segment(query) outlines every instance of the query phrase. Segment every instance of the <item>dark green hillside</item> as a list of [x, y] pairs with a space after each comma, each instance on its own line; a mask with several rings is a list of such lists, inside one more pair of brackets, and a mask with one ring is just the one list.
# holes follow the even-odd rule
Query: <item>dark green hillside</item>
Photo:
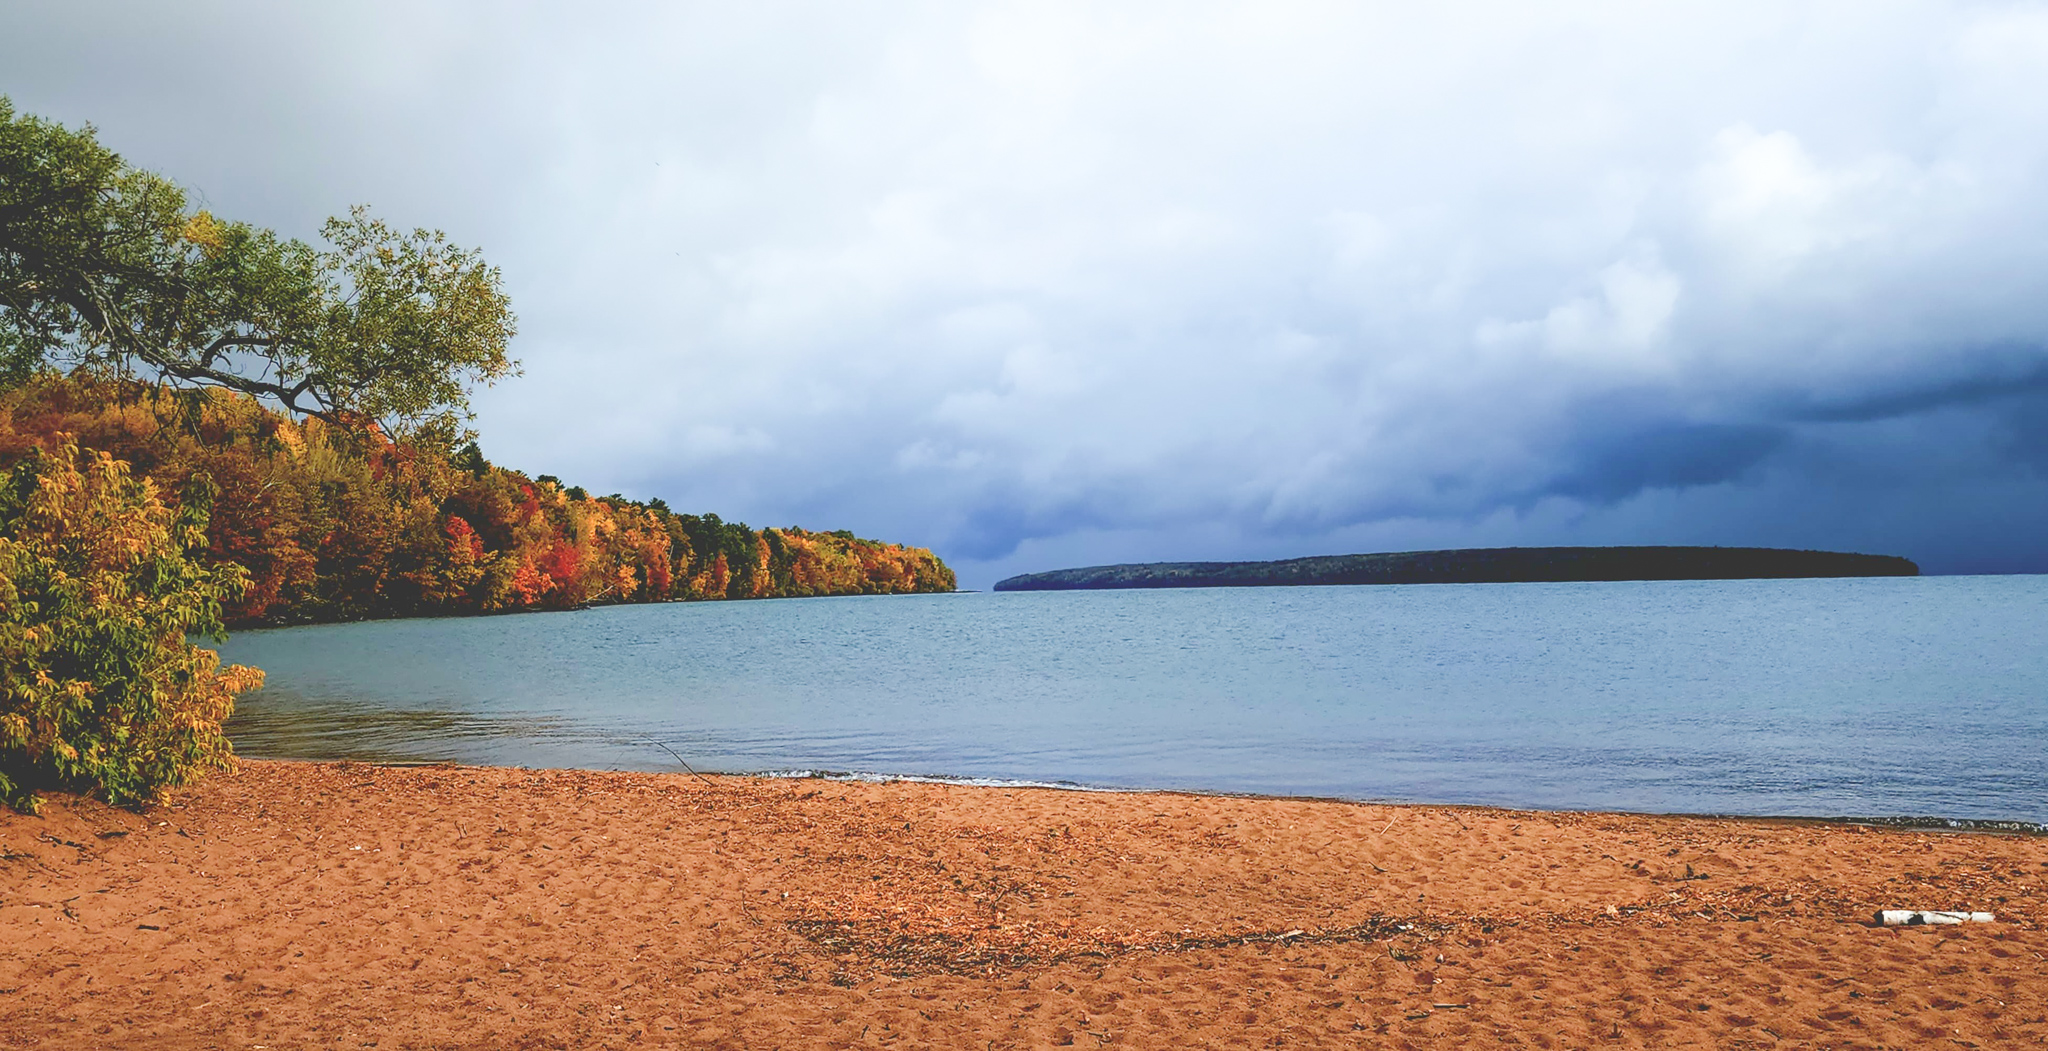
[[1324, 585], [1776, 578], [1918, 575], [1916, 564], [1900, 557], [1762, 548], [1639, 546], [1474, 549], [1324, 556], [1265, 562], [1207, 562], [1128, 564], [1057, 570], [1011, 577], [995, 584], [995, 591]]

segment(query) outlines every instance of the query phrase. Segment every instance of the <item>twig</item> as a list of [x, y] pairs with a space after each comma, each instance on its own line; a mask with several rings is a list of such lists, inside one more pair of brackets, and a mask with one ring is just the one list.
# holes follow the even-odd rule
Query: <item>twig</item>
[[709, 786], [716, 787], [714, 783], [695, 771], [682, 757], [666, 744], [649, 737], [643, 739], [671, 755], [679, 765], [692, 776]]

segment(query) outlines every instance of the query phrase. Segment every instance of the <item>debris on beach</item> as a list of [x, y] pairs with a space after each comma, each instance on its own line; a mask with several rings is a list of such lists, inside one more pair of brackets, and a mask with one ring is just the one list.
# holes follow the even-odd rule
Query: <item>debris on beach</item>
[[1881, 910], [1876, 915], [1876, 923], [1887, 926], [1914, 925], [1950, 925], [1966, 923], [1988, 923], [1996, 921], [1993, 913], [1985, 912], [1943, 911], [1923, 910]]

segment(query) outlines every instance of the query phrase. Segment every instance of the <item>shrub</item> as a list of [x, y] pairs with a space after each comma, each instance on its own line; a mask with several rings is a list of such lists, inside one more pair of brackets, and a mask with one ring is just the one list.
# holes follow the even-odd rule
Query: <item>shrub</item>
[[193, 635], [222, 639], [221, 603], [238, 595], [248, 576], [238, 565], [202, 565], [187, 554], [203, 545], [212, 492], [202, 477], [188, 484], [177, 512], [164, 505], [150, 480], [133, 478], [127, 464], [66, 441], [53, 451], [33, 453], [10, 472], [0, 487], [0, 800], [33, 811], [38, 788], [97, 792], [111, 804], [132, 805], [157, 801], [165, 789], [188, 782], [206, 769], [232, 766], [232, 748], [220, 729], [237, 695], [261, 684], [262, 672], [241, 666], [220, 667], [218, 655], [190, 641]]

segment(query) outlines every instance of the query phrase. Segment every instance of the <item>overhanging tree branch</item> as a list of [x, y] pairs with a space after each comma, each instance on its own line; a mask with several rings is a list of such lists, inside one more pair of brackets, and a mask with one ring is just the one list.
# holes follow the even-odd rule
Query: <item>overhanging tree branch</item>
[[[360, 207], [324, 226], [325, 249], [187, 208], [185, 193], [166, 179], [132, 169], [97, 142], [90, 127], [75, 131], [15, 113], [0, 97], [0, 352], [0, 373], [18, 376], [25, 367], [124, 370], [141, 366], [174, 386], [217, 387], [272, 401], [292, 412], [340, 422], [381, 421], [390, 434], [452, 440], [464, 434], [471, 389], [518, 372], [507, 346], [517, 327], [498, 272], [436, 231], [395, 231]], [[235, 363], [261, 363], [253, 375]]]

